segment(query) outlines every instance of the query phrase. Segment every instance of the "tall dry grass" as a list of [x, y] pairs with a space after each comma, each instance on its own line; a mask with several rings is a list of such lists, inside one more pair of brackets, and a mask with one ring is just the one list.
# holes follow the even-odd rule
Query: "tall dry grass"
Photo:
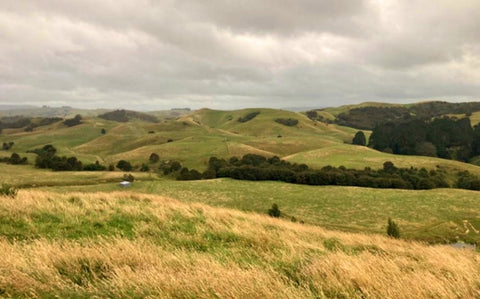
[[[0, 238], [0, 295], [7, 297], [144, 297], [297, 298], [319, 297], [344, 298], [467, 298], [480, 297], [480, 261], [477, 252], [458, 250], [444, 246], [427, 246], [419, 243], [396, 240], [377, 235], [348, 234], [232, 210], [214, 208], [199, 204], [184, 204], [165, 197], [131, 193], [59, 194], [34, 191], [21, 191], [16, 199], [0, 197], [0, 210], [9, 212], [29, 223], [35, 223], [35, 214], [46, 213], [59, 216], [62, 221], [82, 221], [93, 214], [98, 220], [120, 212], [129, 215], [144, 215], [135, 223], [133, 236], [123, 237], [120, 229], [116, 235], [97, 235], [75, 239], [62, 237], [62, 231], [52, 236], [42, 234], [20, 241], [5, 237]], [[2, 223], [0, 232], [8, 224]]]

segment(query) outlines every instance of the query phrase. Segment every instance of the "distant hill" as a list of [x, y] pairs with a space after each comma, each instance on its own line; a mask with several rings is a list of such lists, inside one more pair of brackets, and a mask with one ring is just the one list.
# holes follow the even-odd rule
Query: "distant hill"
[[98, 115], [98, 117], [107, 120], [115, 121], [120, 122], [127, 122], [133, 120], [139, 120], [156, 123], [158, 120], [155, 116], [148, 114], [129, 110], [125, 110], [121, 109], [123, 110], [117, 110]]
[[476, 112], [480, 112], [480, 102], [453, 103], [437, 101], [410, 104], [403, 104], [405, 105], [393, 104], [375, 103], [369, 102], [358, 105], [343, 106], [335, 108], [329, 108], [314, 110], [306, 113], [310, 118], [320, 120], [329, 119], [340, 125], [347, 126], [359, 129], [372, 130], [378, 124], [410, 118], [415, 118], [423, 120], [427, 120], [436, 117], [447, 116], [466, 117], [470, 117]]
[[25, 106], [11, 106], [9, 105], [4, 107], [9, 109], [0, 109], [0, 116], [13, 116], [34, 117], [38, 117], [49, 118], [54, 117], [69, 118], [73, 117], [78, 114], [85, 116], [95, 116], [99, 114], [104, 113], [109, 110], [103, 109], [96, 109], [92, 110], [86, 109], [80, 109], [72, 107], [67, 106], [59, 107], [53, 107], [45, 106], [41, 107]]

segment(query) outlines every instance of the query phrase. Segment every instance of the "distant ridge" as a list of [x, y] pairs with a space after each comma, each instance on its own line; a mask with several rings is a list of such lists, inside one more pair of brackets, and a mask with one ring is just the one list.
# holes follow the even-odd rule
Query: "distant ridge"
[[125, 110], [121, 109], [123, 110], [117, 110], [98, 115], [98, 117], [103, 119], [120, 122], [128, 122], [135, 119], [141, 120], [149, 122], [158, 122], [158, 120], [155, 116], [148, 114], [129, 110]]

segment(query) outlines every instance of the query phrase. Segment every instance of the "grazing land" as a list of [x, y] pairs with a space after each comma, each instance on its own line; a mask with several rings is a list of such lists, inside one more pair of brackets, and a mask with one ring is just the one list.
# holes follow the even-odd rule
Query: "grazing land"
[[128, 192], [116, 193], [70, 193], [64, 194], [22, 190], [15, 199], [0, 197], [1, 233], [0, 245], [4, 258], [0, 259], [0, 293], [7, 297], [211, 297], [243, 298], [248, 297], [280, 297], [291, 298], [322, 297], [345, 298], [384, 297], [407, 298], [432, 297], [477, 297], [480, 264], [476, 252], [455, 249], [447, 246], [426, 246], [418, 243], [402, 241], [376, 235], [351, 234], [325, 230], [321, 228], [228, 209], [214, 208], [201, 204], [184, 204], [164, 196]]
[[[310, 118], [313, 114], [271, 109], [248, 109], [228, 111], [182, 109], [151, 113], [117, 112], [104, 119], [97, 116], [108, 111], [92, 111], [44, 109], [49, 116], [72, 117], [78, 112], [85, 113], [78, 124], [68, 127], [62, 120], [34, 127], [2, 128], [0, 139], [6, 146], [0, 153], [0, 158], [5, 159], [16, 153], [29, 159], [25, 165], [0, 164], [0, 184], [8, 184], [20, 189], [16, 197], [0, 195], [0, 249], [8, 253], [0, 261], [0, 297], [234, 297], [284, 297], [288, 298], [311, 297], [356, 298], [479, 297], [480, 261], [476, 251], [458, 250], [445, 244], [458, 242], [479, 244], [480, 240], [480, 212], [478, 208], [478, 191], [454, 189], [458, 172], [466, 172], [480, 176], [480, 167], [473, 164], [433, 157], [396, 155], [353, 144], [352, 140], [358, 129], [337, 124], [339, 115], [370, 107], [410, 109], [409, 106], [365, 103], [361, 105], [316, 110], [317, 119]], [[291, 163], [305, 164], [314, 169], [330, 166], [358, 169], [381, 169], [387, 160], [397, 167], [441, 171], [452, 188], [425, 190], [376, 189], [355, 187], [298, 185], [275, 181], [242, 181], [224, 178], [192, 181], [179, 181], [175, 179], [179, 171], [165, 174], [163, 167], [177, 161], [183, 166], [203, 172], [208, 169], [210, 156], [227, 159], [255, 153], [266, 157], [276, 156]], [[100, 171], [54, 171], [36, 168], [37, 150], [52, 144], [58, 156], [75, 157], [85, 165], [96, 162], [107, 169]], [[401, 240], [386, 237], [387, 218], [392, 218], [399, 226]], [[279, 219], [270, 218], [266, 213], [275, 203], [281, 211]], [[132, 171], [121, 171], [116, 166], [121, 159], [132, 163]], [[134, 181], [130, 188], [122, 188], [117, 184], [130, 175]], [[465, 118], [461, 105], [447, 115]], [[471, 122], [478, 122], [478, 112], [472, 112]], [[372, 131], [363, 130], [367, 140]], [[35, 108], [27, 111], [35, 117]]]

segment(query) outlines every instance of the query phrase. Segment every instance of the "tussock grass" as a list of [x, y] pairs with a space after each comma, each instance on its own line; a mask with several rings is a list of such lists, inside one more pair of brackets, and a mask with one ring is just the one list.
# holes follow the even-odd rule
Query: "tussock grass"
[[[440, 246], [426, 246], [419, 243], [396, 240], [380, 236], [343, 233], [242, 212], [196, 204], [184, 204], [166, 197], [129, 192], [97, 193], [57, 193], [21, 190], [16, 199], [0, 197], [2, 219], [7, 216], [25, 223], [19, 228], [15, 221], [3, 221], [0, 227], [0, 249], [4, 255], [0, 262], [0, 295], [8, 297], [151, 297], [292, 298], [324, 297], [343, 298], [416, 298], [428, 297], [447, 298], [480, 297], [480, 260], [477, 253]], [[23, 235], [22, 239], [7, 234], [9, 228]]]

